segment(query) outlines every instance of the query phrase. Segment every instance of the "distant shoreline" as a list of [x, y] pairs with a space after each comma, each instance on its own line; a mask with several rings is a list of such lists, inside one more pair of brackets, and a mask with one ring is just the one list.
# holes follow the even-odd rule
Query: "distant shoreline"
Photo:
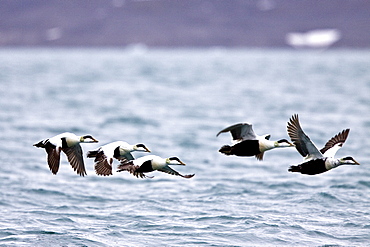
[[330, 48], [342, 47], [347, 48], [352, 47], [363, 48], [370, 47], [370, 5], [368, 0], [353, 0], [349, 1], [337, 0], [326, 1], [316, 0], [302, 0], [298, 1], [284, 0], [257, 0], [245, 1], [241, 0], [225, 1], [189, 0], [157, 0], [153, 1], [121, 0], [104, 1], [96, 0], [64, 1], [53, 0], [49, 1], [35, 0], [31, 1], [15, 0], [2, 0], [0, 11], [0, 47], [16, 47], [20, 46], [35, 47], [124, 47], [134, 44], [144, 44], [148, 47], [269, 47], [275, 48], [289, 47], [286, 36], [290, 34], [305, 33], [315, 30], [337, 30], [341, 37]]

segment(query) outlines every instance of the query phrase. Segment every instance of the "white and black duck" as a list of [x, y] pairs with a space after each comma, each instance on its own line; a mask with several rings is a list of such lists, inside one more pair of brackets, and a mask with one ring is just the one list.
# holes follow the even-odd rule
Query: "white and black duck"
[[151, 152], [144, 144], [138, 144], [132, 145], [126, 142], [122, 141], [118, 141], [109, 143], [100, 147], [96, 150], [88, 151], [86, 156], [89, 158], [95, 158], [94, 162], [96, 163], [94, 167], [96, 174], [106, 176], [112, 175], [112, 168], [113, 160], [116, 159], [120, 161], [124, 159], [127, 160], [134, 160], [134, 156], [130, 153], [134, 151]]
[[191, 178], [196, 174], [187, 175], [183, 175], [171, 168], [169, 165], [186, 165], [178, 157], [174, 157], [164, 158], [154, 155], [147, 155], [131, 161], [127, 160], [122, 160], [118, 168], [117, 172], [127, 171], [135, 176], [139, 178], [143, 178], [148, 177], [144, 173], [155, 171], [159, 171], [167, 173], [173, 175], [180, 176], [184, 178]]
[[80, 143], [94, 143], [98, 142], [95, 138], [90, 135], [78, 136], [72, 133], [66, 132], [55, 136], [51, 138], [45, 139], [33, 145], [33, 146], [46, 149], [47, 155], [47, 161], [50, 169], [53, 174], [57, 174], [59, 169], [60, 161], [60, 154], [62, 150], [65, 153], [72, 168], [81, 176], [86, 175], [86, 172], [83, 157], [83, 152]]
[[348, 136], [350, 129], [346, 129], [336, 135], [329, 140], [320, 151], [306, 134], [305, 134], [300, 125], [298, 115], [293, 115], [288, 123], [287, 128], [288, 134], [295, 145], [298, 152], [304, 157], [304, 161], [300, 164], [291, 166], [287, 171], [294, 172], [298, 172], [304, 174], [310, 175], [314, 175], [319, 174], [325, 172], [342, 165], [359, 165], [358, 161], [355, 161], [353, 157], [349, 156], [341, 158], [334, 158], [335, 154], [341, 148], [345, 142]]
[[276, 148], [285, 147], [290, 147], [295, 146], [285, 139], [283, 139], [276, 141], [270, 141], [270, 135], [268, 134], [261, 136], [256, 135], [252, 128], [252, 124], [246, 123], [239, 123], [228, 127], [220, 131], [217, 136], [221, 134], [230, 131], [234, 145], [223, 145], [218, 151], [226, 155], [245, 156], [255, 156], [259, 160], [263, 160], [264, 153], [269, 150]]

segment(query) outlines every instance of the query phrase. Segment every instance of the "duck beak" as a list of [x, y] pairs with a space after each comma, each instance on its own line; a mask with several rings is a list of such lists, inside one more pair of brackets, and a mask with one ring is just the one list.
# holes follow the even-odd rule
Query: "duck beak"
[[149, 150], [149, 149], [145, 147], [146, 152], [151, 152], [151, 150]]
[[293, 143], [289, 142], [290, 146], [295, 147], [295, 145]]
[[94, 138], [92, 138], [94, 143], [100, 142]]
[[356, 162], [358, 161], [353, 160], [355, 164], [360, 165], [360, 163]]
[[181, 161], [180, 160], [180, 164], [186, 166], [186, 164]]

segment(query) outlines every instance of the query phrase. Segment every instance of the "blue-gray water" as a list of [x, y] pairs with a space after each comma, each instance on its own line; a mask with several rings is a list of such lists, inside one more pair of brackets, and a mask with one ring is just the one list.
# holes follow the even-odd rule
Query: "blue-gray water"
[[[370, 142], [368, 138], [370, 126], [370, 50], [333, 50], [323, 51], [198, 49], [190, 50], [158, 50], [136, 48], [132, 49], [0, 49], [0, 196], [0, 246], [181, 246], [304, 246], [367, 246], [370, 240]], [[109, 177], [100, 177], [94, 174], [93, 160], [85, 158], [88, 176], [80, 177], [73, 171], [63, 154], [59, 174], [52, 175], [46, 163], [46, 152], [31, 145], [35, 142], [65, 131], [73, 132], [80, 135], [91, 134], [99, 140], [99, 144], [82, 144], [84, 152], [111, 141], [122, 140], [132, 143], [145, 143], [157, 156], [179, 156], [188, 166], [175, 168], [183, 174], [197, 174], [191, 180], [156, 172], [153, 179], [138, 179], [127, 173], [115, 173]], [[216, 138], [216, 133], [227, 125], [245, 121], [253, 123], [257, 134], [271, 133], [273, 140], [287, 138], [286, 123], [293, 113], [298, 113], [303, 128], [318, 146], [322, 147], [327, 140], [345, 128], [352, 128], [347, 141], [337, 156], [351, 155], [362, 165], [358, 166], [343, 166], [318, 176], [309, 176], [287, 172], [289, 165], [301, 162], [302, 158], [294, 148], [270, 150], [266, 153], [264, 161], [260, 162], [253, 158], [228, 157], [218, 153], [219, 147], [230, 142], [230, 134], [223, 134]], [[143, 153], [134, 153], [137, 158]]]

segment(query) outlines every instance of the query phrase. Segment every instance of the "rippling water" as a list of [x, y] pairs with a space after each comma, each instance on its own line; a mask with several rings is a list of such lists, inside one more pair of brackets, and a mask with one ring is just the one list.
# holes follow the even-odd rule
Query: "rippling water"
[[[370, 170], [369, 166], [370, 92], [370, 50], [334, 50], [323, 52], [283, 50], [239, 50], [217, 49], [172, 50], [140, 49], [2, 49], [0, 53], [0, 188], [0, 246], [181, 246], [334, 246], [367, 246], [370, 238]], [[154, 179], [138, 179], [127, 173], [115, 173], [109, 177], [95, 176], [92, 159], [85, 159], [88, 177], [80, 177], [75, 174], [63, 155], [59, 172], [55, 177], [47, 168], [45, 151], [31, 146], [35, 142], [65, 131], [81, 134], [91, 134], [99, 140], [99, 144], [82, 144], [84, 152], [111, 141], [122, 140], [132, 143], [144, 142], [157, 156], [179, 156], [188, 166], [175, 168], [183, 174], [197, 174], [191, 180], [153, 171]], [[342, 129], [351, 128], [349, 138], [337, 156], [352, 155], [362, 166], [343, 166], [315, 177], [289, 173], [286, 168], [303, 160], [294, 148], [267, 151], [263, 163], [251, 158], [226, 157], [217, 152], [218, 148], [230, 142], [229, 134], [215, 135], [219, 130], [231, 124], [245, 121], [253, 123], [257, 134], [271, 133], [273, 139], [287, 138], [286, 123], [293, 113], [298, 113], [303, 128], [319, 147]], [[134, 153], [138, 158], [144, 154]]]

